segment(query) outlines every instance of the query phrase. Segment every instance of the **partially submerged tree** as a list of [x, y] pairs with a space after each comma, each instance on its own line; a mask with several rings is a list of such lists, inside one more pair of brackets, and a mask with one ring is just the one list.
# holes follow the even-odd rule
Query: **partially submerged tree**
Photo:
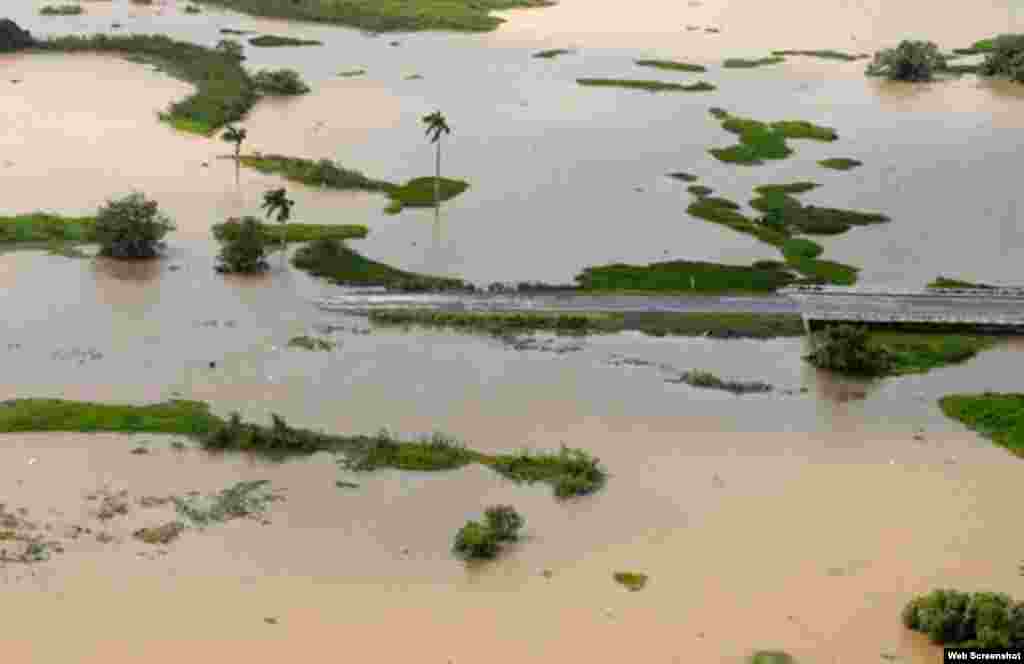
[[298, 72], [290, 69], [282, 69], [278, 70], [262, 70], [253, 75], [252, 79], [260, 93], [271, 95], [290, 96], [308, 93], [311, 89], [302, 81]]
[[439, 205], [440, 197], [441, 139], [442, 135], [450, 134], [451, 130], [446, 121], [446, 119], [440, 111], [435, 111], [434, 113], [427, 115], [422, 118], [422, 122], [426, 125], [426, 135], [430, 138], [430, 142], [436, 145], [435, 194], [435, 207]]
[[870, 344], [867, 326], [843, 325], [828, 327], [814, 337], [814, 350], [804, 358], [816, 367], [847, 374], [871, 376], [883, 375], [891, 369], [892, 359], [889, 353], [883, 348], [874, 347]]
[[996, 37], [993, 41], [992, 48], [981, 65], [980, 72], [987, 76], [1006, 76], [1015, 81], [1024, 83], [1024, 34], [1007, 34]]
[[291, 210], [294, 204], [294, 200], [288, 199], [285, 187], [266, 191], [261, 208], [264, 209], [268, 218], [276, 213], [276, 219], [282, 226], [281, 246], [282, 250], [282, 266], [283, 266], [286, 252], [287, 230], [287, 223], [291, 216]]
[[162, 239], [170, 231], [176, 228], [168, 217], [159, 211], [156, 201], [147, 199], [143, 193], [135, 192], [120, 199], [107, 201], [98, 211], [96, 225], [96, 238], [100, 245], [100, 254], [116, 258], [154, 258], [164, 246]]
[[517, 540], [524, 520], [511, 505], [496, 505], [486, 509], [484, 522], [469, 521], [457, 532], [453, 547], [456, 553], [468, 559], [492, 558], [497, 555], [503, 542]]
[[257, 273], [265, 271], [269, 266], [265, 259], [266, 249], [269, 239], [260, 221], [254, 217], [248, 216], [241, 219], [234, 218], [228, 219], [225, 223], [214, 226], [213, 231], [215, 237], [223, 246], [218, 257], [219, 262], [216, 268], [219, 273]]
[[867, 68], [866, 73], [870, 76], [882, 76], [892, 80], [919, 82], [932, 80], [934, 74], [947, 68], [946, 58], [939, 50], [938, 46], [932, 42], [903, 40], [896, 48], [883, 50], [875, 53], [873, 61]]

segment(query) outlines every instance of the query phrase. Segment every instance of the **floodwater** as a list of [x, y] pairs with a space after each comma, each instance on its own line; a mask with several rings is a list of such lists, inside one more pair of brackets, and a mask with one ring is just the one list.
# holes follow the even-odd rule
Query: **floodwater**
[[[446, 332], [373, 329], [364, 319], [317, 310], [313, 300], [338, 290], [278, 263], [262, 278], [226, 278], [216, 274], [209, 226], [232, 214], [257, 213], [260, 193], [281, 181], [218, 160], [231, 146], [172, 132], [154, 114], [190, 88], [144, 66], [104, 56], [0, 56], [0, 166], [6, 215], [37, 209], [83, 215], [108, 198], [139, 188], [157, 199], [178, 224], [165, 259], [136, 263], [69, 259], [33, 251], [0, 254], [0, 399], [36, 396], [138, 403], [187, 397], [262, 423], [278, 412], [294, 425], [340, 432], [449, 433], [484, 451], [581, 447], [600, 457], [612, 477], [595, 496], [558, 503], [546, 486], [515, 486], [481, 466], [443, 473], [346, 472], [328, 454], [280, 464], [171, 448], [166, 436], [7, 434], [0, 445], [0, 502], [60, 531], [79, 523], [115, 537], [107, 543], [79, 537], [47, 563], [2, 565], [4, 656], [18, 662], [280, 661], [283, 657], [375, 662], [740, 662], [755, 649], [786, 649], [803, 662], [935, 662], [939, 651], [900, 626], [899, 611], [911, 596], [940, 586], [1024, 595], [1024, 537], [1010, 492], [1017, 486], [1020, 461], [940, 414], [935, 401], [948, 392], [1019, 391], [1024, 342], [1012, 339], [960, 366], [884, 381], [844, 380], [815, 371], [800, 360], [805, 342], [654, 338], [628, 334], [586, 338], [577, 352], [518, 351], [498, 340]], [[1012, 283], [1017, 264], [1015, 139], [1020, 127], [1020, 89], [972, 80], [908, 88], [865, 80], [854, 65], [795, 60], [773, 69], [706, 74], [721, 90], [708, 96], [660, 96], [574, 87], [576, 75], [649, 75], [630, 66], [632, 57], [671, 56], [709, 63], [777, 48], [877, 48], [912, 32], [951, 48], [1018, 25], [1024, 16], [1001, 2], [941, 13], [921, 2], [781, 4], [743, 2], [601, 5], [570, 0], [553, 9], [507, 13], [510, 22], [490, 35], [364, 35], [352, 30], [260, 20], [212, 10], [186, 17], [174, 3], [149, 9], [117, 1], [87, 4], [85, 17], [41, 19], [30, 2], [9, 2], [11, 16], [37, 33], [106, 29], [117, 19], [126, 31], [159, 31], [212, 45], [221, 26], [322, 38], [323, 49], [246, 49], [253, 66], [294, 66], [315, 86], [306, 98], [260, 103], [248, 121], [247, 148], [337, 160], [394, 181], [427, 173], [433, 164], [417, 118], [439, 104], [456, 127], [445, 156], [445, 172], [473, 180], [471, 191], [445, 206], [439, 226], [429, 210], [385, 216], [383, 197], [289, 187], [299, 222], [368, 223], [367, 254], [406, 268], [449, 273], [480, 281], [519, 279], [567, 280], [586, 263], [683, 257], [740, 262], [773, 254], [748, 238], [685, 216], [685, 189], [661, 174], [688, 169], [725, 195], [744, 199], [755, 184], [811, 178], [823, 183], [806, 201], [885, 211], [895, 222], [827, 240], [828, 257], [863, 265], [868, 283], [917, 285], [941, 272]], [[245, 520], [186, 533], [163, 550], [138, 543], [130, 532], [172, 518], [168, 508], [131, 507], [128, 514], [100, 524], [84, 497], [104, 487], [136, 497], [222, 489], [242, 479], [268, 479], [288, 497], [268, 511], [269, 524]], [[717, 164], [704, 151], [730, 140], [705, 113], [710, 104], [768, 119], [791, 117], [836, 125], [844, 139], [830, 146], [799, 142], [790, 160], [750, 170]], [[492, 564], [465, 566], [449, 553], [454, 530], [493, 503], [513, 503], [526, 518], [526, 538]], [[774, 394], [742, 397], [665, 382], [687, 368], [775, 385]], [[289, 337], [326, 334], [339, 344], [331, 353], [287, 349]], [[822, 172], [813, 163], [826, 155], [862, 158], [867, 165], [849, 173]], [[610, 579], [620, 569], [649, 573], [649, 587], [631, 594]], [[580, 53], [549, 62], [528, 57], [533, 50], [569, 45]], [[334, 72], [366, 66], [368, 77], [343, 80]], [[722, 28], [719, 34], [684, 31], [689, 22]], [[772, 21], [801, 12], [807, 19], [774, 28]], [[152, 454], [129, 453], [144, 442]]]

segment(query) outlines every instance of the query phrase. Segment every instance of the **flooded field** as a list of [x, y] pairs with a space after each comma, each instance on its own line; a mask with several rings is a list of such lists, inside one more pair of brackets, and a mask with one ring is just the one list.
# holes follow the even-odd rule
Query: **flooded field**
[[[204, 452], [179, 436], [11, 433], [0, 437], [0, 517], [16, 513], [64, 550], [32, 564], [0, 558], [4, 658], [17, 662], [280, 661], [283, 657], [375, 662], [743, 662], [755, 649], [786, 649], [802, 663], [935, 662], [942, 652], [900, 625], [899, 612], [911, 596], [941, 586], [1024, 595], [1024, 537], [1013, 495], [1022, 462], [942, 415], [935, 401], [949, 392], [1019, 391], [1024, 339], [1009, 339], [962, 365], [877, 382], [843, 379], [808, 366], [805, 339], [725, 340], [616, 334], [572, 339], [537, 334], [531, 350], [488, 336], [375, 327], [364, 318], [318, 310], [313, 301], [339, 291], [273, 259], [269, 274], [250, 278], [218, 276], [210, 227], [230, 215], [258, 214], [261, 193], [283, 181], [221, 160], [231, 145], [175, 132], [154, 115], [191, 88], [147, 66], [107, 56], [0, 55], [0, 163], [5, 215], [37, 210], [87, 215], [106, 199], [138, 188], [157, 200], [176, 222], [165, 258], [139, 262], [66, 258], [37, 251], [0, 252], [0, 400], [39, 397], [140, 404], [180, 398], [208, 401], [214, 413], [266, 424], [275, 412], [295, 426], [341, 433], [451, 434], [482, 453], [581, 447], [600, 458], [611, 477], [596, 495], [558, 502], [546, 484], [516, 485], [481, 465], [445, 472], [349, 471], [327, 452], [283, 463]], [[386, 197], [288, 186], [298, 222], [367, 224], [371, 235], [356, 244], [370, 256], [400, 267], [480, 281], [536, 279], [562, 283], [587, 264], [683, 258], [736, 262], [778, 257], [772, 246], [687, 216], [688, 193], [664, 173], [685, 169], [722, 195], [745, 201], [755, 185], [809, 178], [822, 184], [805, 202], [885, 212], [895, 221], [826, 240], [828, 258], [863, 266], [862, 282], [917, 287], [941, 272], [990, 282], [1019, 282], [1017, 148], [1024, 88], [973, 79], [910, 87], [865, 79], [862, 62], [840, 64], [796, 58], [766, 69], [723, 71], [721, 59], [783, 49], [837, 48], [868, 52], [908, 36], [938, 40], [945, 50], [1024, 25], [1024, 4], [993, 1], [942, 13], [920, 0], [777, 4], [730, 1], [606, 5], [570, 0], [550, 9], [508, 12], [500, 30], [482, 35], [419, 34], [371, 36], [345, 28], [263, 20], [208, 8], [186, 16], [183, 3], [86, 2], [82, 17], [39, 17], [37, 2], [6, 2], [6, 14], [37, 35], [98, 31], [157, 32], [212, 46], [226, 27], [323, 40], [325, 47], [246, 50], [248, 67], [295, 67], [314, 89], [304, 98], [260, 101], [247, 121], [248, 149], [335, 160], [392, 182], [431, 173], [433, 154], [423, 138], [419, 116], [441, 106], [453, 125], [443, 171], [473, 184], [435, 219], [431, 210], [385, 215]], [[796, 142], [790, 159], [751, 169], [718, 163], [705, 150], [733, 142], [706, 111], [713, 105], [766, 120], [800, 119], [836, 127], [836, 144]], [[261, 517], [187, 529], [167, 546], [142, 543], [132, 533], [175, 518], [166, 496], [217, 492], [244, 480], [267, 480], [283, 495]], [[450, 552], [453, 532], [497, 502], [513, 504], [526, 517], [525, 537], [496, 562], [466, 565]], [[707, 65], [716, 93], [674, 96], [576, 87], [577, 76], [697, 79], [637, 70], [638, 57], [679, 58]], [[772, 393], [742, 396], [670, 382], [692, 368], [774, 386]], [[288, 348], [289, 338], [308, 333], [337, 343], [330, 352]], [[647, 588], [632, 594], [611, 580], [622, 569], [649, 574]], [[822, 170], [815, 161], [836, 156], [859, 158], [866, 166], [848, 173]], [[117, 495], [125, 510], [101, 520], [95, 495]], [[579, 50], [553, 60], [531, 59], [533, 51], [560, 46]], [[337, 77], [352, 68], [367, 68], [365, 77]]]

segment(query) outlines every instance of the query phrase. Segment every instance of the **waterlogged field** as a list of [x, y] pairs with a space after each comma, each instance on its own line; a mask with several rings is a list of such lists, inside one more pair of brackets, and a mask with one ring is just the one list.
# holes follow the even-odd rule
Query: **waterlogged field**
[[[39, 3], [16, 1], [4, 10], [35, 34], [159, 32], [212, 47], [224, 28], [321, 41], [323, 46], [245, 49], [247, 68], [294, 67], [313, 89], [307, 96], [261, 100], [249, 115], [244, 151], [333, 161], [396, 184], [431, 173], [434, 163], [419, 117], [441, 107], [455, 130], [445, 141], [443, 174], [471, 184], [439, 211], [408, 209], [389, 216], [385, 194], [308, 187], [222, 160], [234, 147], [162, 125], [155, 114], [193, 89], [157, 70], [104, 55], [0, 54], [0, 175], [4, 217], [39, 211], [90, 217], [105, 199], [139, 189], [156, 199], [176, 223], [165, 258], [138, 262], [72, 258], [31, 250], [0, 253], [0, 401], [35, 397], [142, 406], [180, 398], [208, 403], [214, 415], [270, 426], [272, 413], [303, 430], [370, 436], [384, 428], [403, 440], [440, 431], [482, 455], [580, 448], [600, 459], [608, 481], [592, 495], [559, 500], [548, 483], [519, 484], [478, 463], [443, 471], [351, 470], [327, 451], [276, 463], [254, 454], [209, 454], [184, 434], [16, 433], [0, 435], [0, 577], [4, 582], [4, 656], [14, 662], [277, 661], [297, 654], [370, 662], [743, 662], [756, 650], [786, 650], [800, 662], [934, 662], [941, 652], [898, 620], [906, 600], [940, 586], [1024, 596], [1024, 536], [1010, 491], [1019, 483], [1020, 459], [942, 414], [937, 401], [945, 395], [1020, 391], [1024, 342], [1009, 338], [962, 364], [883, 380], [844, 379], [807, 365], [805, 338], [723, 339], [612, 333], [584, 337], [522, 332], [510, 336], [388, 325], [315, 308], [313, 299], [340, 291], [270, 257], [271, 271], [259, 277], [218, 276], [210, 228], [229, 216], [258, 215], [263, 190], [287, 185], [297, 223], [365, 224], [370, 234], [351, 246], [397, 268], [468, 279], [569, 281], [587, 265], [681, 259], [737, 263], [780, 258], [777, 248], [730, 227], [688, 216], [690, 182], [665, 176], [684, 171], [750, 216], [757, 185], [814, 182], [801, 204], [883, 213], [893, 221], [814, 239], [827, 259], [860, 267], [861, 282], [919, 287], [940, 273], [992, 284], [1016, 281], [1016, 143], [1024, 95], [1018, 87], [970, 78], [905, 87], [862, 77], [863, 62], [789, 56], [778, 64], [724, 70], [725, 58], [761, 59], [780, 49], [868, 52], [910, 35], [938, 40], [945, 50], [1024, 25], [1018, 10], [997, 1], [938, 13], [921, 1], [762, 5], [740, 1], [603, 6], [572, 0], [555, 7], [501, 13], [508, 21], [489, 34], [365, 34], [346, 28], [258, 19], [210, 7], [186, 15], [183, 3], [87, 2], [81, 16], [39, 17]], [[708, 111], [712, 105], [763, 123], [800, 119], [837, 130], [835, 142], [790, 140], [791, 156], [750, 167], [720, 162], [707, 152], [737, 142]], [[493, 562], [465, 564], [450, 551], [455, 531], [491, 504], [513, 504], [526, 519], [524, 535]], [[715, 92], [676, 94], [577, 86], [576, 78], [708, 80]], [[197, 505], [215, 495], [235, 509], [205, 522]], [[705, 73], [635, 65], [637, 58], [702, 65]], [[643, 589], [632, 593], [612, 577], [625, 571], [648, 575]], [[817, 165], [828, 157], [858, 159], [864, 165], [846, 172]], [[142, 416], [125, 409], [121, 427], [144, 429]], [[265, 490], [265, 502], [246, 502], [246, 488]], [[570, 51], [549, 59], [532, 55], [556, 47]], [[78, 428], [104, 428], [85, 412]]]

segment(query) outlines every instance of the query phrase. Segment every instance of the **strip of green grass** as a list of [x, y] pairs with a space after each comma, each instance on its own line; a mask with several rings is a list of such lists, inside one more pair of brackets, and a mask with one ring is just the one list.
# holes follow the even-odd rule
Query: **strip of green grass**
[[[401, 185], [391, 187], [386, 191], [392, 200], [386, 211], [390, 213], [398, 212], [404, 207], [432, 207], [435, 203], [435, 177], [427, 176], [412, 179]], [[442, 177], [440, 181], [439, 194], [439, 200], [443, 202], [458, 196], [469, 188], [468, 181], [452, 179]]]
[[549, 331], [577, 333], [605, 329], [619, 318], [611, 314], [545, 312], [444, 311], [421, 309], [375, 309], [368, 312], [369, 319], [376, 324], [387, 325], [416, 325], [470, 330], [494, 334], [510, 334], [529, 331]]
[[84, 9], [80, 5], [74, 4], [75, 5], [69, 4], [65, 5], [47, 5], [42, 7], [39, 11], [39, 15], [79, 15], [84, 13]]
[[705, 66], [669, 60], [649, 59], [638, 59], [633, 62], [639, 66], [650, 67], [664, 70], [697, 73], [706, 72], [707, 70]]
[[710, 91], [716, 88], [712, 85], [702, 81], [687, 85], [650, 80], [628, 79], [582, 78], [575, 79], [579, 85], [595, 87], [612, 87], [644, 90], [650, 92], [675, 91]]
[[470, 285], [458, 279], [425, 275], [403, 271], [369, 259], [339, 241], [331, 239], [321, 239], [299, 248], [292, 261], [294, 266], [315, 276], [327, 278], [340, 285], [381, 286], [406, 291], [470, 290]]
[[259, 47], [276, 47], [299, 46], [320, 46], [324, 44], [316, 40], [306, 40], [274, 35], [261, 35], [261, 36], [249, 39], [249, 44]]
[[788, 238], [787, 234], [758, 223], [737, 211], [738, 204], [721, 198], [706, 196], [701, 196], [687, 207], [687, 213], [694, 217], [729, 227], [734, 230], [753, 236], [773, 246], [781, 247]]
[[42, 243], [54, 241], [78, 243], [86, 243], [95, 241], [95, 231], [96, 217], [69, 218], [43, 212], [36, 212], [29, 214], [16, 216], [0, 217], [0, 243]]
[[532, 58], [551, 59], [563, 55], [575, 53], [573, 49], [558, 48], [542, 50], [533, 54]]
[[217, 4], [241, 12], [262, 16], [346, 25], [374, 32], [395, 31], [448, 30], [465, 31], [491, 31], [504, 21], [489, 14], [494, 11], [525, 7], [543, 7], [555, 4], [547, 0], [344, 0], [304, 0], [300, 2], [280, 0], [205, 0], [207, 4]]
[[177, 129], [209, 136], [223, 126], [242, 120], [258, 98], [256, 87], [238, 59], [224, 53], [186, 42], [176, 41], [162, 35], [109, 36], [100, 34], [89, 37], [68, 36], [53, 38], [40, 42], [38, 47], [49, 51], [114, 53], [157, 61], [167, 73], [195, 85], [197, 91], [182, 101], [172, 103], [166, 112], [159, 116]]
[[749, 292], [772, 292], [792, 282], [792, 277], [786, 272], [781, 270], [693, 261], [678, 260], [641, 265], [615, 264], [585, 268], [576, 278], [582, 290], [593, 291], [675, 292], [708, 293]]
[[942, 276], [941, 275], [927, 285], [927, 288], [934, 289], [993, 289], [997, 287], [988, 284], [971, 282]]
[[763, 195], [780, 194], [798, 194], [807, 192], [819, 187], [820, 185], [816, 183], [804, 181], [793, 182], [795, 183], [762, 185], [755, 188], [755, 192]]
[[791, 50], [771, 51], [772, 55], [779, 56], [801, 56], [846, 61], [853, 61], [870, 57], [869, 55], [863, 54], [859, 54], [855, 55], [835, 50], [825, 49], [827, 50]]
[[942, 397], [939, 401], [939, 406], [945, 415], [962, 423], [969, 428], [992, 440], [1018, 456], [1024, 456], [1024, 393], [994, 393], [988, 392], [980, 394], [953, 394]]
[[732, 58], [726, 59], [723, 63], [723, 67], [728, 68], [753, 68], [763, 66], [778, 64], [785, 61], [785, 57], [775, 56], [771, 56], [758, 59]]
[[[369, 229], [364, 225], [345, 225], [289, 223], [284, 226], [286, 234], [286, 241], [290, 243], [311, 242], [320, 239], [335, 239], [339, 240], [362, 239], [368, 235]], [[218, 240], [232, 240], [236, 234], [231, 230], [239, 228], [237, 224], [220, 223], [213, 226], [211, 230]], [[260, 223], [260, 230], [273, 241], [279, 241], [282, 230], [282, 224]]]
[[960, 363], [972, 358], [982, 351], [995, 345], [996, 339], [992, 337], [942, 334], [918, 334], [899, 332], [876, 331], [871, 333], [871, 343], [884, 348], [890, 353], [892, 360], [892, 375], [923, 373], [933, 369]]
[[787, 264], [791, 266], [806, 277], [817, 283], [827, 283], [837, 285], [848, 286], [856, 283], [859, 268], [833, 261], [809, 258], [802, 256], [789, 254], [785, 256]]
[[863, 165], [863, 162], [855, 159], [847, 158], [829, 158], [816, 162], [823, 167], [838, 170], [846, 171]]
[[347, 464], [352, 470], [369, 471], [385, 467], [409, 470], [429, 471], [453, 469], [473, 463], [486, 465], [507, 478], [520, 482], [543, 482], [551, 485], [559, 498], [596, 492], [606, 481], [608, 475], [597, 459], [581, 450], [562, 447], [559, 452], [524, 452], [516, 454], [486, 454], [468, 449], [454, 440], [438, 434], [416, 441], [400, 441], [383, 432], [375, 436], [329, 434], [291, 427], [280, 417], [273, 415], [271, 427], [244, 423], [237, 414], [226, 420], [213, 415], [207, 403], [181, 400], [143, 406], [69, 401], [53, 399], [19, 399], [0, 402], [0, 433], [43, 431], [151, 433], [175, 434], [194, 438], [210, 451], [244, 451], [279, 458], [325, 451], [345, 454]]

